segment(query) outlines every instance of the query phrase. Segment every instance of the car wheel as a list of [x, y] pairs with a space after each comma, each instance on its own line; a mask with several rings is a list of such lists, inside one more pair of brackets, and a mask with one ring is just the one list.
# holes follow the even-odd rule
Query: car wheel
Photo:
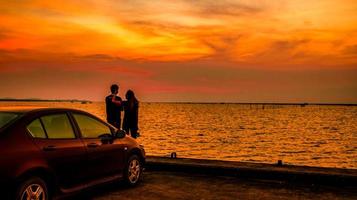
[[140, 181], [142, 173], [142, 164], [138, 156], [137, 155], [133, 155], [129, 157], [126, 167], [125, 166], [124, 177], [125, 181], [128, 185], [133, 186], [137, 184]]
[[16, 200], [48, 200], [49, 198], [47, 187], [45, 182], [40, 178], [36, 177], [31, 177], [33, 178], [25, 179], [27, 180], [21, 182], [16, 193]]

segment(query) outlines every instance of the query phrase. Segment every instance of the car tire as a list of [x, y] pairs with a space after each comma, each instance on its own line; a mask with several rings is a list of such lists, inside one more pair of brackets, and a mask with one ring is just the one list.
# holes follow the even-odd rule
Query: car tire
[[134, 186], [138, 184], [140, 181], [142, 176], [143, 168], [142, 163], [140, 159], [137, 155], [131, 155], [128, 160], [128, 161], [124, 170], [124, 180], [126, 184], [130, 186]]
[[43, 200], [47, 200], [49, 199], [49, 195], [46, 183], [41, 178], [37, 177], [30, 177], [32, 178], [24, 179], [26, 180], [20, 182], [16, 192], [15, 195], [15, 199], [18, 200], [24, 200], [28, 199], [27, 197], [32, 195], [33, 199]]

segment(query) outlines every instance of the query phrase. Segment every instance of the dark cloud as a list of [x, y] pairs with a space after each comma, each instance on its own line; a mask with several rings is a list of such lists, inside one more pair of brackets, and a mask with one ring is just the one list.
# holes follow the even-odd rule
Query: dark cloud
[[351, 45], [346, 47], [345, 47], [342, 52], [345, 54], [352, 55], [357, 55], [357, 45]]
[[218, 36], [210, 35], [206, 37], [202, 37], [200, 38], [201, 42], [209, 47], [213, 50], [214, 50], [215, 54], [209, 57], [216, 57], [225, 58], [228, 54], [229, 56], [229, 52], [235, 49], [238, 41], [239, 41], [239, 39], [243, 37], [243, 35], [238, 33], [234, 35], [228, 35]]
[[111, 60], [116, 59], [116, 58], [110, 55], [104, 54], [89, 54], [91, 55], [77, 56], [76, 56], [77, 58], [82, 59], [97, 60], [103, 61], [107, 60]]
[[224, 16], [233, 16], [250, 15], [258, 13], [264, 11], [263, 7], [254, 6], [235, 2], [227, 1], [203, 1], [205, 0], [197, 1], [193, 1], [187, 0], [186, 2], [192, 3], [190, 4], [193, 5], [195, 10], [197, 10], [197, 14], [207, 16], [217, 15]]
[[[261, 13], [266, 10], [262, 3], [258, 4], [250, 3], [243, 3], [231, 1], [222, 0], [218, 1], [206, 0], [200, 0], [196, 1], [188, 0], [178, 0], [180, 1], [169, 2], [174, 5], [176, 3], [178, 4], [177, 13], [185, 16], [194, 17], [225, 19], [225, 17], [249, 16]], [[135, 17], [130, 21], [126, 21], [132, 24], [138, 26], [155, 27], [163, 29], [167, 28], [168, 29], [183, 28], [188, 27], [192, 28], [192, 26], [181, 25], [174, 23], [153, 23], [152, 20], [145, 20], [145, 16], [152, 16], [158, 14], [165, 14], [165, 12], [172, 12], [172, 10], [167, 11], [165, 10], [160, 10], [160, 13], [154, 13], [151, 6], [160, 1], [155, 1], [148, 3], [146, 1], [138, 0], [134, 0], [136, 1], [125, 2], [118, 11], [125, 15], [131, 15], [132, 12], [138, 13], [140, 17]], [[137, 9], [137, 5], [141, 6], [140, 10]], [[174, 6], [172, 6], [174, 11]]]
[[[1, 27], [1, 22], [0, 24], [0, 43], [3, 39], [4, 40], [8, 39], [12, 37], [16, 34], [16, 32], [7, 28], [5, 28]], [[0, 50], [1, 52], [1, 48]]]
[[3, 31], [0, 29], [0, 41], [6, 39], [10, 38], [9, 37], [9, 34], [8, 33]]
[[307, 43], [311, 41], [307, 39], [302, 39], [300, 40], [286, 40], [276, 41], [271, 44], [271, 49], [273, 49], [277, 51], [281, 51], [293, 49], [299, 46]]
[[250, 59], [254, 62], [255, 61], [258, 63], [273, 63], [272, 65], [277, 64], [273, 62], [284, 62], [289, 63], [296, 60], [306, 58], [308, 58], [312, 55], [308, 55], [306, 52], [296, 51], [297, 48], [310, 42], [310, 40], [306, 39], [302, 39], [300, 40], [280, 40], [272, 42], [266, 49], [262, 49], [261, 52], [254, 55], [254, 56], [255, 57]]

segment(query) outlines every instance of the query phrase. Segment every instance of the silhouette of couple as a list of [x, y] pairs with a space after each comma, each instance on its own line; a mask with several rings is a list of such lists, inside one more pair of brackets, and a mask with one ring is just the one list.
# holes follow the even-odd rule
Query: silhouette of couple
[[105, 98], [106, 105], [107, 121], [115, 127], [121, 130], [121, 113], [124, 109], [123, 129], [134, 138], [137, 138], [138, 134], [138, 113], [139, 103], [135, 96], [134, 92], [132, 90], [128, 90], [125, 96], [127, 101], [123, 101], [117, 94], [119, 93], [119, 85], [113, 84], [110, 88], [111, 94]]

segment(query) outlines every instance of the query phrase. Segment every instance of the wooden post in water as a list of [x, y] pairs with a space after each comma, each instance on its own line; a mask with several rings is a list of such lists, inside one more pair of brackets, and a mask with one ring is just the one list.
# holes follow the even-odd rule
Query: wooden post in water
[[177, 156], [176, 152], [172, 152], [170, 156], [172, 158], [177, 158]]
[[278, 166], [282, 166], [283, 164], [282, 160], [278, 160], [277, 164]]

